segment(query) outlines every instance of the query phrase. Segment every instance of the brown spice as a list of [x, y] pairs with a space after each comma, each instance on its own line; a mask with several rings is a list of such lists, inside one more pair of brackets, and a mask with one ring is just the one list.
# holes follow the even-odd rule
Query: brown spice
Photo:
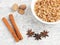
[[24, 10], [20, 9], [19, 8], [18, 13], [23, 15], [25, 12]]
[[15, 5], [14, 3], [11, 9], [14, 11], [18, 11], [19, 14], [23, 15], [25, 12], [26, 6], [27, 5], [23, 4], [19, 6], [17, 6], [19, 5], [15, 3]]
[[14, 3], [16, 4], [13, 4], [12, 9], [13, 11], [17, 11], [18, 9], [18, 4]]
[[9, 14], [9, 18], [14, 30], [16, 34], [19, 39], [20, 40], [24, 39], [23, 38], [21, 33], [20, 33], [16, 23], [14, 18], [13, 15], [14, 14]]
[[21, 9], [25, 10], [26, 8], [26, 6], [27, 5], [23, 4], [19, 6], [19, 9]]
[[45, 37], [45, 39], [47, 35], [48, 37], [48, 32], [44, 30], [43, 32], [40, 32], [41, 37]]
[[3, 17], [2, 20], [10, 32], [16, 41], [17, 43], [19, 40], [19, 39], [16, 34], [14, 30], [9, 23], [5, 17]]
[[35, 39], [36, 40], [37, 40], [41, 39], [41, 35], [40, 34], [36, 34], [34, 35]]
[[34, 34], [34, 32], [32, 32], [32, 29], [28, 30], [27, 33], [28, 37], [32, 37]]
[[27, 32], [28, 37], [33, 37], [31, 36], [35, 37], [35, 40], [41, 40], [44, 36], [46, 38], [48, 35], [48, 31], [45, 31], [45, 29], [42, 33], [41, 31], [39, 35], [39, 33], [36, 34], [35, 32], [32, 32], [32, 29], [29, 29]]

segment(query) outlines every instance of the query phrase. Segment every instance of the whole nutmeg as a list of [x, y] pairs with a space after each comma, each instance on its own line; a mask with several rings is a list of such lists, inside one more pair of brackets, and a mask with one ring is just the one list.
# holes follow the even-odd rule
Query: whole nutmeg
[[26, 6], [27, 5], [23, 4], [19, 6], [19, 9], [21, 9], [25, 10], [26, 8]]
[[25, 12], [23, 9], [19, 9], [18, 12], [18, 13], [23, 15]]
[[13, 4], [12, 9], [13, 11], [17, 11], [18, 9], [18, 4], [14, 3], [16, 4]]

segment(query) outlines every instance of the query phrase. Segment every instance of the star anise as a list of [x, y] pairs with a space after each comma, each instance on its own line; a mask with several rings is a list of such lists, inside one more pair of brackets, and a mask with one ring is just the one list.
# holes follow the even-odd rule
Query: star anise
[[28, 37], [32, 37], [34, 34], [34, 32], [32, 32], [32, 29], [29, 29], [27, 32]]
[[45, 39], [47, 35], [48, 37], [48, 32], [44, 30], [43, 32], [40, 32], [41, 37], [45, 37]]
[[41, 39], [41, 35], [40, 34], [36, 34], [34, 35], [35, 39], [36, 40], [37, 40]]

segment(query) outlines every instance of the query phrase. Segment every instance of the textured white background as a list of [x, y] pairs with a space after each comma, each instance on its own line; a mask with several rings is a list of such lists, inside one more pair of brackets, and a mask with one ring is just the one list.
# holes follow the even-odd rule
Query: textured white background
[[[36, 20], [32, 13], [30, 8], [31, 4], [31, 1], [33, 0], [0, 0], [0, 45], [60, 45], [60, 23], [55, 25], [49, 25], [43, 24]], [[12, 36], [5, 25], [4, 24], [1, 19], [3, 18], [1, 17], [6, 17], [10, 23], [8, 16], [10, 14], [8, 13], [13, 13], [14, 15], [14, 17], [18, 26], [20, 30], [19, 30], [22, 34], [24, 39], [18, 42], [15, 42], [14, 38]], [[27, 33], [28, 27], [29, 29], [33, 29], [33, 32], [34, 30], [37, 34], [38, 33], [44, 30], [48, 30], [49, 32], [49, 37], [45, 38], [47, 39], [43, 38], [44, 39], [37, 41], [38, 40], [34, 40], [34, 38], [28, 38], [26, 35], [26, 31]], [[22, 4], [26, 4], [27, 6], [27, 7], [26, 11], [24, 15], [21, 15], [16, 12], [12, 12], [11, 9], [10, 9], [13, 4], [14, 3], [18, 3], [19, 5]]]

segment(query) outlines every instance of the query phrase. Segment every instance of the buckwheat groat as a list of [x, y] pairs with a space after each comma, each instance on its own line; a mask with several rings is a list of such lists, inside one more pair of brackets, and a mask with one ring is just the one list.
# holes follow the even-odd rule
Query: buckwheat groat
[[35, 4], [34, 9], [37, 16], [43, 20], [49, 22], [55, 22], [60, 20], [60, 0], [37, 0], [37, 2]]

